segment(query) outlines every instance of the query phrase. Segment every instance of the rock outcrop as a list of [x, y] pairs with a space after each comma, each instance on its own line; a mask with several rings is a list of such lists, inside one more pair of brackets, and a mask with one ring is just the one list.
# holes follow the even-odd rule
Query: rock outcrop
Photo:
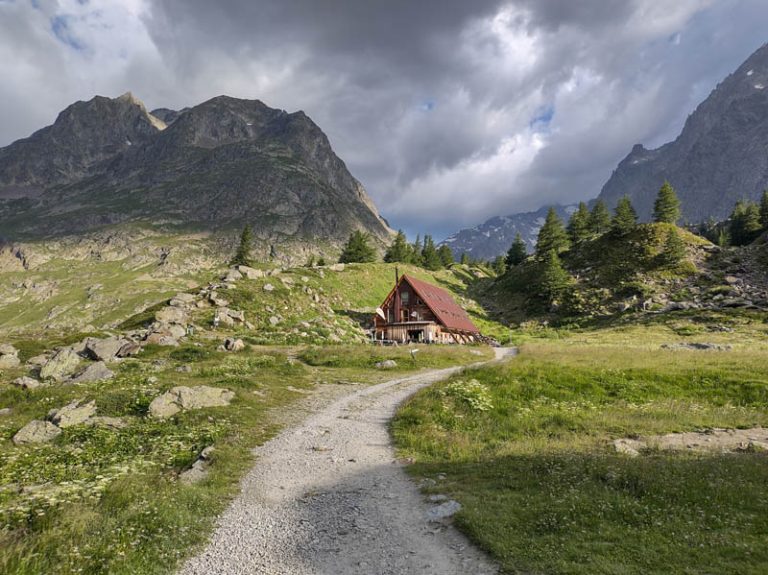
[[172, 416], [183, 410], [191, 410], [209, 407], [216, 407], [227, 406], [234, 397], [235, 393], [226, 389], [204, 386], [189, 387], [185, 386], [177, 386], [154, 399], [149, 406], [149, 413], [153, 418], [164, 419]]

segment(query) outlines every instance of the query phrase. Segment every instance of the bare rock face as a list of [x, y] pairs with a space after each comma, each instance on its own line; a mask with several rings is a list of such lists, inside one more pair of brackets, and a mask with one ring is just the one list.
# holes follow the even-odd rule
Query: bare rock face
[[215, 388], [207, 386], [198, 386], [194, 387], [178, 386], [159, 396], [153, 400], [149, 407], [150, 416], [160, 419], [170, 417], [183, 410], [191, 410], [209, 407], [217, 407], [229, 405], [235, 394], [227, 389]]
[[62, 433], [61, 429], [52, 423], [48, 421], [33, 420], [22, 428], [13, 436], [12, 440], [14, 444], [19, 445], [40, 443], [44, 443], [52, 441]]
[[[178, 221], [209, 230], [238, 229], [247, 221], [255, 231], [255, 241], [265, 251], [276, 236], [286, 243], [314, 244], [318, 237], [340, 246], [354, 229], [365, 229], [381, 244], [388, 242], [392, 233], [363, 188], [336, 155], [323, 131], [302, 112], [290, 113], [269, 107], [260, 102], [220, 96], [181, 112], [166, 110], [157, 112], [174, 121], [169, 125], [149, 113], [131, 94], [112, 99], [97, 96], [89, 102], [77, 102], [62, 112], [54, 124], [0, 150], [0, 228], [10, 239], [87, 231], [112, 223], [137, 220]], [[131, 202], [120, 201], [130, 194]]]
[[59, 409], [51, 410], [48, 414], [47, 419], [52, 423], [60, 428], [65, 428], [85, 423], [96, 414], [97, 407], [94, 400], [84, 404], [83, 400], [76, 400]]
[[651, 151], [638, 144], [619, 165], [601, 191], [600, 197], [612, 208], [623, 195], [629, 195], [641, 219], [650, 220], [656, 194], [666, 178], [673, 185], [682, 203], [683, 219], [694, 222], [704, 221], [709, 217], [723, 219], [728, 216], [737, 200], [748, 198], [756, 200], [768, 184], [768, 43], [749, 57], [735, 72], [726, 78], [688, 118], [681, 134], [676, 140]]
[[64, 381], [76, 371], [80, 363], [80, 357], [72, 348], [64, 348], [58, 352], [44, 364], [40, 371], [40, 377], [44, 380], [52, 380], [58, 382]]

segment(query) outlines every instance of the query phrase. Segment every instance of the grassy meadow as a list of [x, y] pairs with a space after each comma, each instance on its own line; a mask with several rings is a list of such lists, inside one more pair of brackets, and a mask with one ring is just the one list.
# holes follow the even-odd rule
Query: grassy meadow
[[[597, 330], [535, 330], [520, 334], [521, 354], [507, 363], [477, 369], [420, 392], [400, 410], [392, 429], [402, 455], [415, 460], [410, 470], [417, 477], [431, 479], [427, 492], [448, 494], [464, 505], [456, 519], [461, 529], [499, 561], [505, 573], [588, 574], [759, 574], [768, 566], [768, 454], [755, 448], [732, 454], [647, 451], [635, 458], [616, 453], [612, 439], [723, 427], [742, 428], [768, 426], [768, 346], [766, 318], [759, 315], [734, 317], [743, 326], [733, 332], [711, 332], [685, 315], [671, 314], [668, 318], [642, 325], [620, 325]], [[732, 351], [677, 351], [660, 349], [660, 343], [714, 340], [734, 345]]]
[[[216, 517], [236, 492], [239, 479], [254, 462], [250, 450], [275, 434], [295, 403], [322, 383], [360, 385], [374, 383], [424, 368], [475, 362], [483, 358], [465, 348], [424, 348], [414, 362], [406, 348], [376, 348], [369, 346], [296, 347], [254, 347], [237, 354], [216, 351], [214, 341], [202, 340], [174, 349], [149, 346], [138, 358], [126, 360], [112, 367], [118, 372], [113, 380], [81, 385], [56, 385], [27, 392], [6, 384], [23, 370], [6, 370], [0, 378], [0, 405], [13, 407], [0, 421], [0, 573], [21, 575], [45, 573], [128, 574], [171, 573], [182, 558], [204, 541]], [[16, 431], [31, 419], [43, 419], [48, 410], [76, 399], [96, 400], [99, 416], [121, 417], [128, 425], [122, 430], [80, 425], [68, 428], [52, 443], [16, 447], [10, 440]], [[230, 406], [183, 412], [163, 422], [146, 416], [149, 404], [160, 393], [176, 385], [207, 385], [232, 389], [237, 395]], [[213, 445], [214, 450], [208, 478], [191, 486], [178, 481], [179, 473], [189, 468], [204, 448]], [[396, 370], [376, 370], [373, 364], [388, 358], [399, 362]], [[22, 359], [39, 350], [22, 346]]]

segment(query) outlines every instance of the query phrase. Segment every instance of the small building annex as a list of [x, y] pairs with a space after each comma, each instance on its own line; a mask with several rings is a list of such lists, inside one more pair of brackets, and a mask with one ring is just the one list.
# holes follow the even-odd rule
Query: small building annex
[[472, 323], [465, 310], [460, 307], [446, 290], [407, 275], [396, 279], [396, 284], [378, 310], [374, 320], [376, 340], [387, 340], [404, 343], [408, 341], [430, 343], [470, 343], [476, 341], [480, 335], [478, 328]]

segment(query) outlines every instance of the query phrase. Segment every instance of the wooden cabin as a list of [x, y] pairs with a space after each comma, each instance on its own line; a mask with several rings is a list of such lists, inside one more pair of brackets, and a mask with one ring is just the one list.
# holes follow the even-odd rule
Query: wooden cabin
[[379, 308], [374, 319], [375, 338], [380, 341], [436, 343], [468, 343], [476, 341], [480, 335], [478, 328], [472, 323], [465, 310], [460, 307], [446, 290], [410, 276], [405, 275], [397, 278], [395, 286]]

